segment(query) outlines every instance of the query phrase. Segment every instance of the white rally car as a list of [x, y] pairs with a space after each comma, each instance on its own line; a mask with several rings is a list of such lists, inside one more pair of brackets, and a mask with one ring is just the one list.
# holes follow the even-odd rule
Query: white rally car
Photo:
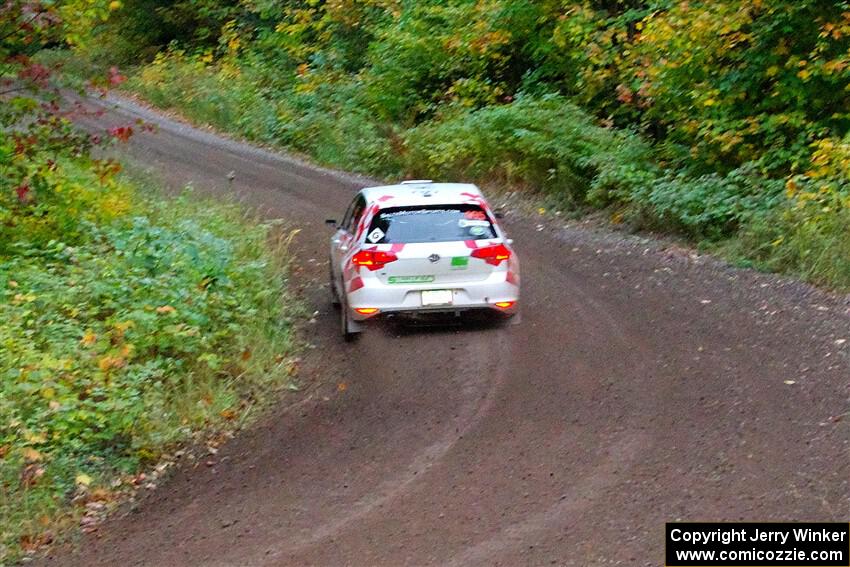
[[400, 184], [365, 188], [357, 193], [341, 222], [326, 221], [337, 229], [331, 240], [330, 261], [330, 289], [335, 303], [341, 306], [341, 329], [346, 339], [351, 339], [362, 330], [364, 321], [384, 315], [415, 315], [441, 312], [458, 314], [471, 310], [485, 310], [509, 317], [517, 314], [520, 282], [518, 259], [494, 214], [476, 185], [425, 181], [405, 181]]

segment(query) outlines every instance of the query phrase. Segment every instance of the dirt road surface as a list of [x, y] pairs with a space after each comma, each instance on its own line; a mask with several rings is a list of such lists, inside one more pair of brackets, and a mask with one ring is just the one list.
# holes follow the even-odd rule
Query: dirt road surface
[[299, 228], [295, 279], [310, 307], [320, 312], [304, 338], [314, 346], [305, 353], [301, 379], [310, 395], [283, 399], [278, 409], [223, 447], [212, 466], [187, 467], [142, 500], [137, 510], [106, 522], [96, 534], [84, 537], [76, 551], [58, 547], [45, 562], [51, 565], [239, 566], [308, 565], [662, 565], [665, 520], [848, 520], [850, 516], [850, 302], [793, 281], [736, 269], [653, 240], [555, 225], [517, 214], [508, 215], [507, 226], [523, 263], [523, 323], [517, 326], [410, 329], [391, 327], [371, 328], [356, 345], [342, 343], [326, 285], [328, 232], [323, 219], [340, 216], [356, 188], [367, 182], [194, 129], [124, 101], [95, 123], [103, 127], [141, 117], [159, 125], [159, 132], [135, 135], [125, 153], [170, 186], [234, 194], [269, 218], [283, 217]]

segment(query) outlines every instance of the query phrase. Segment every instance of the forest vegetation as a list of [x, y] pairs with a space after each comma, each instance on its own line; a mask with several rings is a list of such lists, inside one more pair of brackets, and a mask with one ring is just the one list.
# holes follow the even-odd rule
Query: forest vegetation
[[[73, 120], [81, 112], [54, 88], [54, 73], [36, 58], [42, 48], [81, 46], [80, 29], [109, 17], [116, 7], [87, 0], [54, 3], [15, 1], [0, 3], [0, 196], [0, 542], [0, 565], [11, 563], [68, 534], [77, 526], [92, 530], [105, 512], [143, 486], [154, 484], [188, 443], [212, 450], [290, 381], [295, 343], [291, 326], [299, 310], [287, 286], [287, 232], [274, 224], [260, 223], [235, 204], [205, 200], [189, 192], [170, 197], [142, 175], [128, 175], [106, 149], [127, 140], [141, 124], [121, 125], [107, 132], [85, 132], [74, 127]], [[123, 80], [117, 72], [106, 73], [98, 82], [101, 87]]]
[[850, 184], [850, 66], [850, 4], [834, 0], [414, 0], [182, 0], [125, 0], [113, 18], [89, 31], [97, 38], [85, 52], [88, 61], [130, 69], [127, 87], [155, 104], [244, 137], [305, 153], [325, 164], [389, 178], [408, 176], [474, 180], [496, 187], [526, 190], [579, 214], [598, 209], [628, 226], [676, 233], [765, 269], [793, 273], [823, 285], [846, 289], [850, 284]]

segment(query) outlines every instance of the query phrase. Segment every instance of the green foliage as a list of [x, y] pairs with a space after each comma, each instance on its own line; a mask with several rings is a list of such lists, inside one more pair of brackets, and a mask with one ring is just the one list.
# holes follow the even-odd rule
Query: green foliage
[[82, 31], [86, 40], [80, 50], [90, 59], [104, 65], [123, 65], [139, 61], [150, 61], [161, 50], [172, 44], [185, 46], [214, 47], [219, 41], [222, 26], [237, 12], [238, 1], [202, 0], [133, 0], [122, 2], [109, 19]]
[[322, 162], [364, 173], [398, 173], [400, 167], [392, 150], [392, 140], [386, 135], [388, 130], [375, 120], [365, 107], [359, 104], [356, 84], [311, 84], [306, 80], [295, 84], [290, 96], [281, 98], [269, 83], [268, 69], [246, 65], [240, 69], [225, 61], [214, 64], [205, 56], [191, 56], [177, 49], [160, 55], [129, 82], [128, 86], [161, 108], [177, 108], [191, 119], [237, 133], [250, 140], [277, 144], [318, 157]]
[[369, 105], [385, 118], [406, 124], [432, 116], [439, 105], [448, 103], [476, 107], [505, 101], [508, 96], [516, 93], [546, 32], [551, 26], [546, 16], [557, 3], [518, 0], [511, 2], [422, 2], [408, 5], [392, 23], [377, 30], [370, 48], [368, 66], [364, 76]]
[[[103, 20], [120, 3], [101, 0], [71, 0], [66, 2], [9, 0], [0, 12], [0, 97], [4, 101], [0, 108], [0, 254], [4, 254], [12, 242], [23, 240], [36, 244], [59, 235], [73, 240], [77, 221], [102, 213], [108, 208], [120, 209], [120, 194], [110, 199], [102, 195], [111, 185], [111, 178], [118, 166], [114, 163], [89, 159], [89, 151], [108, 137], [84, 133], [73, 127], [71, 119], [76, 113], [64, 105], [63, 99], [51, 83], [52, 70], [33, 57], [36, 52], [51, 44], [80, 44], [80, 30], [94, 22]], [[90, 169], [90, 175], [78, 183], [64, 172], [65, 167]], [[99, 198], [105, 206], [96, 212], [88, 212], [88, 207]], [[116, 135], [123, 136], [131, 131], [126, 127], [115, 128]], [[123, 77], [113, 72], [113, 81], [117, 82]]]
[[[811, 196], [782, 190], [790, 183], [818, 187], [816, 201], [842, 199], [840, 179], [847, 176], [847, 136], [850, 124], [850, 3], [821, 0], [723, 0], [719, 2], [656, 0], [467, 0], [408, 2], [399, 0], [335, 1], [266, 0], [232, 5], [214, 48], [207, 42], [185, 40], [139, 72], [131, 86], [159, 105], [176, 107], [197, 119], [243, 135], [307, 153], [326, 163], [368, 173], [395, 176], [401, 173], [503, 182], [542, 191], [576, 207], [612, 207], [616, 217], [717, 242], [746, 233], [756, 255], [764, 249], [747, 230], [795, 210], [794, 221], [824, 228], [809, 235], [829, 234], [841, 209], [797, 205]], [[767, 248], [783, 258], [788, 240]]]
[[[0, 226], [0, 458], [0, 565], [33, 551], [76, 522], [87, 504], [101, 505], [132, 486], [136, 474], [172, 447], [241, 418], [286, 379], [287, 354], [292, 347], [291, 320], [295, 312], [285, 287], [282, 243], [273, 241], [273, 228], [247, 220], [235, 207], [182, 198], [164, 202], [151, 195], [142, 200], [133, 183], [116, 177], [121, 168], [115, 161], [92, 158], [91, 149], [110, 137], [125, 142], [141, 124], [117, 126], [104, 135], [81, 132], [72, 126], [74, 113], [51, 83], [51, 68], [64, 62], [62, 55], [35, 53], [49, 45], [74, 45], [81, 51], [110, 14], [122, 8], [121, 1], [89, 0], [10, 0], [0, 12]], [[113, 67], [106, 82], [118, 85], [124, 78]], [[65, 68], [88, 71], [85, 64]]]
[[404, 135], [406, 164], [417, 174], [480, 179], [495, 178], [512, 185], [527, 185], [567, 199], [575, 206], [585, 205], [589, 198], [601, 200], [616, 194], [626, 194], [657, 175], [651, 161], [650, 148], [636, 137], [625, 132], [598, 127], [589, 116], [564, 98], [553, 95], [538, 98], [521, 96], [510, 104], [460, 112], [409, 130]]
[[[236, 207], [207, 203], [201, 208], [193, 196], [164, 201], [138, 201], [126, 182], [122, 192], [132, 205], [113, 219], [81, 219], [71, 242], [58, 238], [51, 241], [16, 240], [7, 245], [7, 255], [0, 258], [0, 373], [0, 473], [2, 544], [13, 550], [22, 541], [34, 541], [64, 515], [69, 496], [79, 492], [78, 474], [96, 479], [88, 489], [107, 488], [116, 475], [133, 473], [196, 432], [235, 417], [268, 395], [288, 374], [281, 367], [292, 347], [290, 323], [294, 310], [288, 305], [280, 250], [269, 243], [271, 227], [247, 221]], [[39, 472], [31, 484], [20, 480], [27, 470]], [[42, 516], [54, 519], [46, 527], [38, 522]]]
[[[319, 84], [347, 92], [354, 86], [358, 103], [379, 121], [407, 127], [435, 118], [454, 105], [475, 108], [506, 103], [519, 94], [561, 92], [599, 117], [636, 128], [660, 144], [658, 157], [697, 176], [714, 172], [725, 174], [745, 164], [756, 165], [763, 176], [779, 178], [807, 168], [811, 143], [830, 136], [842, 137], [850, 124], [848, 39], [850, 35], [850, 10], [847, 3], [819, 0], [766, 2], [742, 0], [675, 2], [668, 0], [595, 1], [457, 0], [450, 2], [399, 2], [388, 0], [317, 2], [271, 0], [264, 2], [244, 2], [217, 13], [220, 20], [231, 18], [218, 32], [219, 46], [214, 55], [239, 68], [264, 67], [277, 73], [275, 100]], [[179, 48], [193, 51], [210, 45], [192, 38], [182, 40]], [[129, 15], [153, 0], [127, 0], [125, 10]], [[204, 2], [186, 0], [181, 9]], [[121, 30], [117, 18], [110, 26]]]
[[[36, 247], [44, 246], [50, 241], [61, 239], [67, 244], [72, 245], [87, 237], [87, 225], [107, 223], [125, 213], [128, 208], [128, 196], [127, 187], [115, 181], [112, 174], [120, 168], [113, 162], [60, 158], [56, 161], [50, 161], [50, 166], [44, 167], [35, 160], [20, 160], [20, 166], [35, 172], [27, 176], [30, 180], [24, 199], [20, 199], [15, 191], [7, 189], [0, 192], [0, 257], [18, 253], [21, 245]], [[0, 174], [5, 173], [4, 163], [0, 157]]]
[[695, 178], [682, 174], [667, 173], [661, 177], [635, 186], [628, 196], [628, 200], [633, 206], [633, 211], [652, 219], [649, 224], [656, 228], [673, 226], [695, 238], [717, 240], [756, 219], [762, 218], [783, 202], [783, 184], [781, 180], [771, 180], [758, 175], [752, 167], [745, 166], [731, 172], [727, 175], [707, 174]]
[[847, 54], [847, 4], [843, 2], [750, 2], [727, 0], [720, 2], [643, 2], [624, 10], [598, 10], [587, 4], [570, 8], [560, 20], [552, 39], [562, 50], [549, 58], [546, 67], [554, 79], [558, 66], [570, 71], [561, 83], [596, 113], [614, 116], [619, 123], [638, 124], [658, 140], [681, 143], [693, 148], [685, 165], [726, 172], [746, 162], [757, 162], [764, 173], [784, 172], [805, 165], [808, 143], [819, 137], [847, 130], [847, 98], [841, 94], [848, 83]]
[[223, 68], [217, 73], [200, 57], [190, 57], [179, 49], [157, 56], [151, 65], [145, 68], [139, 76], [131, 79], [132, 87], [138, 89], [153, 103], [163, 108], [176, 107], [189, 109], [189, 117], [198, 121], [229, 129], [243, 135], [252, 140], [264, 141], [270, 138], [276, 117], [275, 108], [264, 99], [262, 92], [242, 71], [231, 67]]
[[850, 186], [845, 177], [839, 181], [843, 186], [838, 198], [830, 197], [831, 205], [804, 200], [783, 205], [763, 217], [757, 217], [741, 231], [739, 238], [725, 242], [722, 249], [730, 256], [745, 259], [763, 269], [794, 274], [816, 283], [850, 291]]

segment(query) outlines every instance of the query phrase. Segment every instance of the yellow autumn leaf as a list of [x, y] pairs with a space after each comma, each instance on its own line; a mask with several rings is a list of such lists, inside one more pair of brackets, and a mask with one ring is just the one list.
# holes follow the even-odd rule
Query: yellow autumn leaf
[[125, 363], [124, 359], [120, 357], [110, 356], [105, 356], [100, 358], [98, 362], [98, 366], [100, 370], [105, 372], [113, 368], [119, 368], [123, 367]]
[[92, 480], [90, 476], [81, 472], [80, 474], [76, 475], [75, 479], [75, 483], [82, 486], [87, 487], [91, 484]]
[[132, 320], [125, 321], [114, 323], [114, 327], [118, 332], [123, 333], [129, 329], [135, 326], [135, 322]]
[[162, 314], [171, 313], [176, 311], [177, 310], [173, 307], [169, 305], [165, 305], [156, 308], [156, 312]]
[[787, 180], [785, 186], [786, 190], [786, 194], [789, 198], [794, 196], [797, 192], [798, 186], [795, 180], [792, 178]]
[[97, 339], [97, 335], [91, 330], [87, 330], [80, 342], [84, 346], [90, 346], [95, 343]]
[[41, 444], [45, 443], [47, 439], [45, 433], [38, 433], [26, 432], [23, 436], [26, 442], [33, 444]]
[[118, 10], [123, 6], [122, 2], [121, 2], [117, 0], [112, 0], [107, 8], [111, 11], [115, 11]]
[[25, 460], [29, 462], [36, 462], [42, 460], [42, 454], [38, 451], [32, 448], [27, 448], [23, 449], [22, 454]]

